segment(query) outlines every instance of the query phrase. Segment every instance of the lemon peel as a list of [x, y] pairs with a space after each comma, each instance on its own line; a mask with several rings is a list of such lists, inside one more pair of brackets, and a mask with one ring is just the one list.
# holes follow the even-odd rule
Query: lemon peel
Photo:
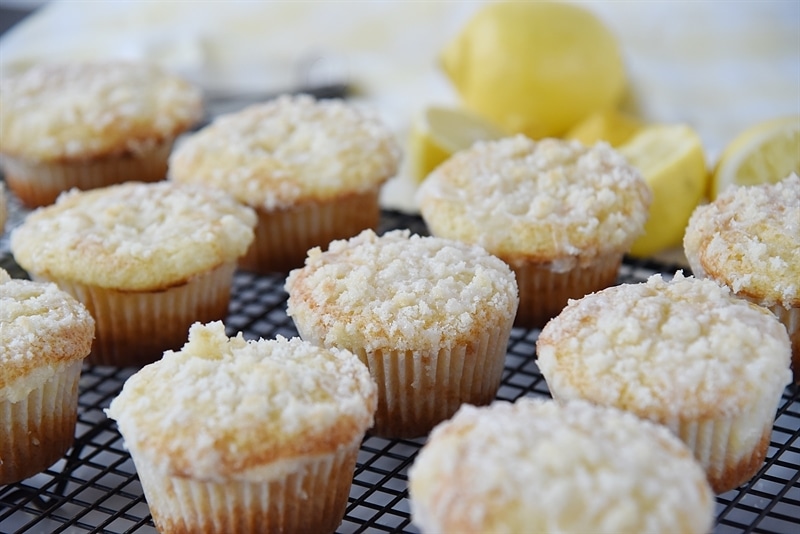
[[409, 156], [411, 173], [416, 183], [422, 181], [435, 168], [456, 152], [469, 148], [475, 141], [498, 139], [506, 135], [503, 130], [486, 119], [465, 109], [441, 106], [428, 106], [420, 111], [412, 121], [409, 143]]
[[800, 174], [800, 115], [792, 115], [765, 120], [751, 126], [736, 136], [726, 147], [718, 159], [710, 181], [709, 197], [712, 201], [723, 191], [732, 185], [757, 185], [765, 183], [777, 183], [792, 172]]
[[618, 149], [631, 165], [639, 169], [652, 191], [653, 198], [644, 232], [633, 244], [629, 254], [635, 257], [648, 257], [668, 248], [680, 245], [691, 214], [705, 196], [709, 176], [701, 138], [691, 126], [684, 124], [655, 124], [646, 127]]
[[562, 2], [532, 2], [503, 1], [489, 3], [479, 9], [455, 37], [446, 44], [439, 57], [441, 67], [452, 83], [466, 107], [484, 116], [512, 133], [523, 133], [534, 139], [563, 135], [570, 128], [595, 111], [618, 106], [626, 92], [627, 80], [620, 49], [614, 35], [594, 14], [580, 6]]

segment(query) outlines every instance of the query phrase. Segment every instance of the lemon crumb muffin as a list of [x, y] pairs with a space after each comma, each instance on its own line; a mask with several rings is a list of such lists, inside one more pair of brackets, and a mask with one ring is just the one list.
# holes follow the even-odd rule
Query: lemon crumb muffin
[[116, 61], [109, 62], [39, 65], [2, 80], [0, 95], [0, 158], [9, 187], [30, 208], [54, 202], [60, 192], [76, 187], [83, 190], [132, 180], [149, 182], [165, 179], [168, 159], [174, 139], [202, 119], [203, 109], [200, 91], [185, 81], [152, 65], [142, 63]]
[[253, 238], [254, 213], [220, 190], [162, 181], [154, 183], [131, 182], [85, 191], [74, 190], [60, 196], [56, 203], [31, 212], [11, 234], [11, 249], [17, 263], [35, 279], [53, 281], [86, 305], [97, 322], [97, 336], [89, 363], [126, 366], [138, 366], [155, 360], [167, 349], [180, 347], [185, 339], [185, 332], [193, 322], [219, 320], [227, 316], [230, 292], [237, 260], [246, 250]]
[[651, 198], [648, 186], [637, 170], [627, 164], [624, 158], [603, 142], [590, 148], [577, 142], [552, 139], [534, 141], [523, 136], [516, 136], [494, 141], [478, 142], [469, 149], [457, 153], [430, 174], [419, 189], [418, 198], [422, 216], [433, 235], [480, 245], [509, 264], [516, 274], [520, 290], [520, 307], [516, 323], [522, 326], [540, 327], [563, 308], [569, 298], [576, 298], [614, 283], [624, 254], [643, 231]]
[[732, 188], [720, 194], [714, 202], [697, 208], [691, 217], [684, 236], [684, 247], [688, 262], [695, 276], [711, 278], [729, 287], [736, 294], [768, 308], [780, 319], [789, 333], [792, 344], [792, 356], [795, 382], [800, 383], [800, 179], [796, 173], [775, 184]]
[[144, 367], [126, 381], [120, 395], [111, 402], [106, 414], [115, 419], [136, 467], [153, 518], [161, 533], [208, 532], [333, 532], [343, 519], [359, 448], [366, 429], [372, 424], [375, 407], [375, 386], [365, 366], [348, 351], [322, 349], [298, 338], [246, 341], [241, 334], [229, 339], [221, 322], [191, 326], [188, 343], [178, 352], [167, 351], [160, 361]]
[[355, 353], [367, 364], [379, 387], [378, 406], [373, 434], [388, 437], [412, 437], [424, 435], [437, 423], [451, 416], [462, 403], [487, 404], [495, 398], [501, 379], [508, 340], [518, 302], [516, 281], [508, 266], [479, 247], [439, 238], [411, 235], [408, 230], [395, 230], [379, 236], [369, 229], [350, 239], [333, 241], [324, 253], [318, 247], [309, 251], [305, 266], [290, 273], [285, 286], [289, 294], [287, 309], [302, 338], [325, 347], [340, 347]]
[[706, 533], [712, 530], [715, 499], [702, 470], [686, 446], [665, 428], [616, 409], [601, 407], [578, 401], [560, 405], [550, 400], [522, 398], [514, 403], [499, 400], [487, 407], [463, 406], [452, 419], [436, 427], [409, 470], [409, 488], [413, 522], [426, 534], [445, 532], [630, 533]]
[[94, 321], [84, 306], [54, 285], [10, 278], [6, 270], [0, 269], [0, 434], [0, 485], [17, 482], [45, 469], [62, 456], [73, 443], [77, 414], [78, 386], [83, 360], [89, 353], [94, 335]]
[[713, 281], [686, 277], [679, 271], [670, 282], [655, 274], [645, 282], [612, 287], [572, 302], [542, 330], [537, 342], [538, 365], [553, 396], [559, 400], [584, 399], [597, 404], [618, 407], [667, 426], [685, 441], [705, 468], [712, 488], [720, 493], [737, 487], [751, 478], [761, 466], [766, 455], [776, 410], [785, 386], [790, 382], [790, 343], [784, 327], [768, 310], [738, 298]]
[[254, 209], [260, 215], [254, 244], [242, 262], [243, 268], [262, 273], [277, 271], [284, 272], [302, 265], [307, 250], [315, 246], [325, 246], [332, 240], [350, 237], [367, 228], [376, 228], [380, 216], [378, 197], [381, 184], [396, 174], [399, 163], [399, 146], [393, 134], [373, 112], [337, 99], [318, 101], [307, 95], [283, 97], [217, 118], [213, 123], [189, 138], [177, 148], [170, 161], [170, 178], [180, 182], [202, 183], [223, 189]]

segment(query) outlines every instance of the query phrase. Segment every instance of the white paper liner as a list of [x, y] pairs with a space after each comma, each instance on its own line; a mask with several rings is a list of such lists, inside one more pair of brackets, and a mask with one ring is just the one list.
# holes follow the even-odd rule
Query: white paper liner
[[25, 399], [15, 403], [4, 401], [0, 402], [0, 485], [20, 481], [44, 470], [64, 455], [73, 442], [77, 417], [78, 387], [82, 366], [82, 359], [61, 364], [57, 367], [54, 375], [40, 386], [32, 390]]
[[186, 283], [160, 291], [119, 291], [68, 281], [42, 278], [32, 273], [34, 280], [52, 281], [84, 304], [96, 322], [96, 336], [87, 363], [95, 365], [141, 366], [160, 359], [166, 349], [178, 350], [186, 341], [189, 328], [195, 321], [205, 323], [217, 320], [223, 320], [227, 317], [231, 290], [236, 262], [227, 262], [209, 271], [190, 278]]
[[794, 382], [800, 385], [800, 308], [794, 307], [788, 309], [779, 303], [768, 307], [776, 316], [786, 328], [791, 342], [791, 357]]
[[482, 336], [466, 344], [458, 345], [449, 350], [444, 347], [437, 352], [425, 351], [377, 351], [367, 352], [362, 349], [350, 349], [366, 363], [378, 387], [378, 404], [373, 428], [369, 430], [369, 434], [390, 438], [412, 438], [426, 435], [435, 425], [451, 417], [462, 404], [485, 405], [495, 399], [503, 373], [505, 358], [513, 317], [509, 317], [506, 322], [495, 326], [485, 325], [486, 330]]
[[127, 153], [83, 161], [69, 162], [34, 162], [5, 155], [1, 159], [8, 186], [23, 203], [30, 208], [52, 204], [61, 192], [74, 188], [83, 190], [92, 189], [129, 181], [152, 182], [162, 180], [166, 177], [169, 155], [173, 145], [173, 139], [168, 139], [145, 149], [135, 154]]
[[368, 228], [376, 230], [380, 216], [380, 209], [378, 201], [379, 188], [375, 188], [363, 193], [354, 193], [324, 201], [304, 202], [290, 208], [268, 211], [261, 209], [256, 209], [258, 217], [254, 240], [245, 256], [240, 259], [239, 264], [242, 269], [257, 273], [287, 272], [295, 267], [302, 267], [309, 249], [318, 246], [325, 248], [332, 240], [349, 238]]
[[307, 532], [319, 533], [334, 532], [344, 516], [360, 444], [359, 439], [353, 444], [342, 448], [335, 453], [299, 461], [297, 470], [281, 478], [259, 482], [243, 480], [205, 481], [168, 475], [154, 468], [139, 455], [131, 451], [147, 502], [157, 527], [162, 534], [209, 532], [263, 533], [268, 532]]
[[613, 285], [616, 281], [619, 268], [624, 254], [616, 253], [599, 257], [589, 266], [577, 266], [565, 272], [560, 272], [540, 263], [518, 261], [509, 263], [516, 276], [519, 289], [520, 302], [515, 325], [528, 328], [541, 328], [552, 318], [558, 315], [567, 304], [569, 299], [579, 299], [586, 295]]

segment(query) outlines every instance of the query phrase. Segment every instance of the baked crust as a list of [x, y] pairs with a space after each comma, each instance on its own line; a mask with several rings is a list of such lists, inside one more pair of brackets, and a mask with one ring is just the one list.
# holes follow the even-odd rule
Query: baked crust
[[372, 111], [335, 99], [318, 101], [307, 95], [282, 97], [216, 118], [213, 123], [185, 140], [175, 151], [170, 160], [170, 177], [176, 181], [208, 184], [227, 191], [245, 204], [267, 210], [289, 207], [299, 202], [325, 200], [346, 194], [363, 192], [373, 189], [395, 175], [399, 167], [400, 149], [394, 135]]
[[128, 153], [136, 154], [144, 149], [172, 139], [198, 122], [204, 116], [201, 91], [182, 79], [149, 64], [115, 61], [109, 62], [39, 65], [3, 80], [3, 89], [0, 93], [0, 152], [31, 161], [72, 162]]
[[55, 204], [33, 211], [11, 234], [11, 248], [16, 261], [25, 269], [38, 276], [53, 280], [66, 280], [122, 291], [158, 291], [183, 284], [195, 275], [207, 272], [244, 254], [252, 241], [256, 214], [221, 191], [200, 186], [162, 181], [153, 183], [133, 182], [86, 191], [73, 190], [60, 196]]
[[0, 268], [0, 399], [16, 403], [48, 380], [62, 367], [73, 361], [81, 360], [89, 354], [94, 336], [95, 322], [83, 305], [53, 284], [41, 283], [18, 279], [11, 279], [6, 271]]
[[534, 141], [522, 135], [494, 141], [477, 143], [469, 149], [457, 153], [430, 174], [418, 191], [418, 200], [423, 218], [434, 235], [478, 244], [510, 263], [533, 262], [550, 265], [553, 270], [564, 272], [577, 265], [589, 264], [598, 256], [625, 252], [643, 231], [651, 199], [650, 190], [638, 171], [626, 163], [623, 157], [604, 143], [588, 147], [577, 142], [552, 139]]
[[204, 325], [197, 323], [190, 329], [188, 342], [179, 352], [167, 351], [161, 360], [144, 368], [127, 380], [120, 395], [113, 400], [106, 413], [117, 422], [128, 448], [166, 474], [198, 480], [217, 481], [235, 479], [261, 481], [280, 477], [310, 457], [329, 454], [360, 441], [373, 420], [376, 403], [376, 388], [365, 365], [347, 351], [321, 349], [298, 338], [248, 341], [241, 336], [228, 338], [220, 321]]

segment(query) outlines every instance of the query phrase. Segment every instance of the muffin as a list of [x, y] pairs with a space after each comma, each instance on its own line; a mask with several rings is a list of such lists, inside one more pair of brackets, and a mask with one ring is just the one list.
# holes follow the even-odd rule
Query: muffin
[[108, 62], [40, 65], [3, 79], [0, 94], [0, 160], [10, 189], [30, 208], [54, 203], [59, 193], [74, 187], [84, 190], [132, 180], [149, 182], [165, 179], [168, 159], [175, 138], [198, 122], [204, 116], [200, 91], [185, 81], [152, 65], [132, 62]]
[[794, 173], [778, 183], [747, 187], [734, 187], [723, 192], [712, 203], [698, 207], [690, 219], [684, 237], [684, 247], [688, 262], [695, 276], [711, 278], [729, 287], [735, 294], [768, 308], [778, 317], [787, 329], [792, 343], [792, 358], [795, 382], [800, 384], [800, 178]]
[[218, 320], [227, 317], [232, 282], [237, 260], [252, 242], [256, 216], [253, 212], [220, 190], [162, 181], [154, 183], [131, 182], [85, 191], [74, 190], [60, 196], [55, 204], [35, 210], [11, 233], [10, 244], [15, 260], [33, 279], [54, 282], [86, 305], [97, 324], [96, 338], [88, 363], [101, 365], [140, 366], [160, 358], [164, 350], [179, 348], [185, 340], [185, 333], [193, 322]]
[[372, 112], [340, 100], [315, 100], [308, 95], [283, 97], [217, 118], [212, 124], [189, 138], [177, 148], [170, 160], [170, 178], [179, 182], [201, 183], [221, 188], [255, 210], [259, 217], [254, 243], [241, 262], [243, 268], [257, 273], [284, 272], [302, 265], [308, 250], [316, 246], [326, 246], [331, 240], [351, 237], [364, 229], [377, 227], [380, 214], [378, 199], [381, 184], [396, 174], [399, 163], [399, 147], [393, 134]]
[[0, 434], [0, 485], [18, 482], [43, 470], [59, 459], [73, 443], [77, 417], [78, 387], [83, 359], [89, 354], [94, 334], [94, 321], [84, 306], [54, 285], [10, 278], [7, 272], [0, 268]]
[[790, 380], [790, 343], [785, 329], [770, 311], [737, 297], [713, 281], [686, 277], [679, 271], [670, 282], [655, 274], [645, 282], [612, 287], [573, 301], [542, 330], [537, 342], [538, 365], [554, 398], [561, 400], [585, 399], [596, 404], [620, 408], [669, 427], [690, 447], [705, 470], [712, 488], [719, 494], [747, 482], [760, 469], [768, 449], [773, 422], [785, 386]]
[[433, 235], [480, 245], [509, 264], [516, 274], [520, 292], [520, 303], [516, 324], [527, 327], [539, 327], [562, 310], [569, 298], [577, 298], [615, 283], [619, 266], [624, 255], [643, 230], [648, 214], [651, 193], [640, 173], [625, 162], [624, 158], [604, 143], [588, 147], [577, 142], [552, 139], [534, 141], [523, 136], [516, 136], [494, 141], [480, 142], [456, 154], [432, 172], [420, 187], [417, 197], [423, 219]]
[[379, 236], [369, 229], [350, 239], [333, 241], [324, 253], [318, 248], [310, 250], [304, 267], [290, 272], [285, 285], [288, 295], [287, 310], [303, 339], [328, 348], [343, 348], [357, 354], [368, 367], [378, 386], [378, 406], [372, 435], [409, 438], [427, 434], [434, 425], [451, 416], [462, 403], [487, 404], [495, 398], [502, 376], [507, 345], [518, 302], [517, 288], [513, 273], [503, 262], [479, 247], [439, 238], [411, 235], [408, 230], [395, 230]]
[[375, 386], [365, 366], [349, 351], [326, 350], [296, 338], [247, 341], [240, 335], [229, 339], [221, 322], [195, 324], [190, 328], [188, 341], [179, 352], [167, 351], [159, 362], [145, 366], [125, 382], [124, 387], [106, 411], [116, 422], [133, 460], [155, 523], [161, 533], [210, 532], [333, 532], [343, 519], [361, 440], [372, 421], [376, 402]]
[[452, 419], [437, 426], [409, 469], [409, 485], [412, 520], [424, 534], [447, 532], [474, 533], [491, 532], [582, 533], [709, 533], [713, 525], [714, 497], [702, 470], [686, 446], [665, 428], [616, 409], [596, 406], [578, 400], [562, 405], [551, 400], [522, 398], [515, 402], [497, 401], [485, 408], [464, 405]]

